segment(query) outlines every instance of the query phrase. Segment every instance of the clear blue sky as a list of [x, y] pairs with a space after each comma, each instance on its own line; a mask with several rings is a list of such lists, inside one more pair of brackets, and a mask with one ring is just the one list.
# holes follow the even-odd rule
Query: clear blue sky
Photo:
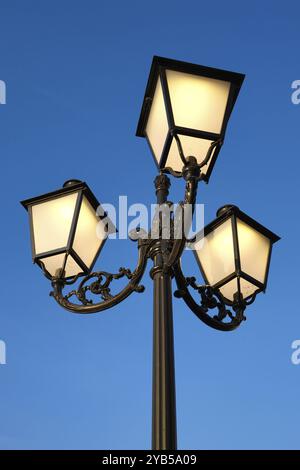
[[[226, 141], [209, 183], [199, 188], [198, 201], [205, 203], [206, 223], [214, 217], [216, 209], [225, 203], [233, 203], [283, 237], [274, 249], [267, 293], [259, 296], [247, 313], [248, 320], [234, 333], [217, 332], [202, 324], [180, 300], [174, 299], [179, 447], [187, 449], [300, 448], [299, 431], [300, 410], [299, 403], [300, 367], [291, 364], [291, 341], [300, 339], [299, 276], [299, 153], [300, 107], [291, 103], [291, 82], [300, 78], [299, 57], [299, 1], [208, 2], [190, 1], [63, 1], [2, 0], [0, 7], [0, 79], [7, 83], [7, 104], [0, 107], [1, 195], [2, 211], [0, 339], [7, 343], [7, 365], [0, 365], [0, 449], [127, 449], [149, 447], [151, 427], [152, 288], [148, 273], [145, 278], [146, 293], [132, 296], [116, 308], [91, 316], [75, 316], [59, 308], [48, 295], [51, 286], [31, 260], [27, 215], [18, 200], [59, 188], [65, 180], [73, 177], [87, 181], [102, 202], [116, 203], [119, 195], [128, 195], [130, 202], [153, 202], [153, 181], [156, 171], [145, 141], [134, 136], [152, 56], [159, 55], [245, 73], [246, 78], [227, 131]], [[99, 268], [114, 271], [120, 266], [135, 267], [136, 246], [128, 241], [109, 241], [98, 263]], [[198, 272], [191, 252], [184, 255], [184, 269], [187, 276]], [[175, 180], [171, 197], [176, 201], [182, 198], [183, 182]]]

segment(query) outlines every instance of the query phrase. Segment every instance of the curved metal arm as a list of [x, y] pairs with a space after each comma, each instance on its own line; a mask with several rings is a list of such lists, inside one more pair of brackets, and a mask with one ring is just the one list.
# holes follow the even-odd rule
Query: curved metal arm
[[187, 224], [184, 216], [183, 217], [183, 229], [180, 238], [174, 240], [172, 248], [168, 258], [165, 263], [164, 270], [166, 272], [171, 269], [174, 264], [178, 262], [183, 252], [187, 240], [186, 235], [189, 231], [192, 221], [194, 210], [197, 192], [200, 170], [196, 160], [194, 157], [188, 157], [190, 158], [186, 165], [183, 169], [183, 175], [186, 182], [184, 201], [179, 204], [184, 215], [184, 207], [185, 206], [191, 206], [192, 209], [189, 220]]
[[[221, 147], [223, 143], [223, 139], [219, 139], [213, 142], [212, 142], [210, 146], [204, 159], [199, 163], [197, 163], [198, 168], [200, 169], [204, 167], [209, 161], [211, 157], [212, 153], [215, 148], [215, 147], [219, 148]], [[178, 135], [174, 134], [173, 135], [176, 141], [179, 154], [181, 159], [185, 166], [188, 164], [188, 158], [191, 158], [189, 157], [185, 157], [181, 143], [179, 138]], [[176, 178], [179, 178], [184, 176], [184, 169], [181, 171], [175, 171], [170, 167], [166, 167], [161, 170], [164, 173], [166, 173], [170, 174]], [[200, 172], [198, 179], [202, 181], [202, 175]]]
[[[185, 278], [178, 262], [174, 267], [174, 273], [178, 289], [174, 294], [177, 298], [182, 298], [197, 317], [207, 325], [215, 329], [223, 331], [231, 331], [237, 328], [245, 319], [244, 312], [247, 305], [253, 302], [255, 297], [250, 300], [252, 301], [246, 302], [240, 298], [234, 302], [227, 304], [218, 290], [214, 290], [209, 286], [201, 286], [197, 285], [194, 278]], [[201, 297], [201, 305], [198, 304], [191, 295], [187, 287], [190, 286], [196, 290], [197, 290]], [[209, 309], [218, 308], [218, 314], [212, 317], [207, 313]], [[233, 313], [226, 307], [229, 306], [233, 309], [234, 313]], [[231, 320], [227, 322], [223, 322], [227, 318]]]
[[179, 204], [183, 211], [185, 205], [191, 205], [192, 209], [190, 219], [188, 224], [187, 224], [184, 216], [184, 229], [180, 238], [174, 240], [172, 248], [164, 266], [164, 272], [170, 271], [173, 265], [179, 262], [181, 256], [184, 250], [187, 240], [186, 235], [189, 231], [192, 221], [196, 199], [198, 184], [202, 177], [201, 174], [201, 168], [208, 163], [215, 147], [220, 147], [223, 143], [222, 139], [212, 142], [204, 159], [199, 165], [197, 160], [194, 156], [185, 157], [179, 137], [175, 133], [174, 135], [180, 156], [184, 164], [182, 172], [176, 172], [169, 168], [165, 168], [164, 171], [170, 173], [177, 178], [181, 176], [185, 179], [186, 183], [185, 194], [184, 201]]
[[[147, 253], [149, 248], [149, 244], [140, 244], [139, 251], [139, 257], [136, 269], [132, 272], [122, 267], [117, 274], [113, 274], [102, 271], [92, 273], [83, 278], [77, 290], [72, 291], [66, 295], [62, 294], [66, 283], [61, 279], [56, 279], [52, 280], [52, 284], [53, 290], [50, 294], [60, 306], [73, 313], [84, 314], [96, 313], [112, 307], [116, 305], [128, 297], [132, 292], [144, 292], [144, 287], [139, 284], [145, 270], [147, 262]], [[111, 295], [110, 290], [110, 283], [115, 279], [119, 279], [126, 276], [130, 282], [116, 295]], [[93, 303], [85, 297], [88, 290], [93, 294], [101, 296], [103, 302]], [[69, 301], [70, 296], [76, 296], [82, 305], [77, 304]], [[87, 286], [86, 283], [93, 278], [97, 280]]]
[[184, 165], [188, 164], [187, 163], [186, 157], [185, 157], [181, 142], [177, 134], [176, 133], [172, 133], [172, 134], [175, 139], [180, 157]]

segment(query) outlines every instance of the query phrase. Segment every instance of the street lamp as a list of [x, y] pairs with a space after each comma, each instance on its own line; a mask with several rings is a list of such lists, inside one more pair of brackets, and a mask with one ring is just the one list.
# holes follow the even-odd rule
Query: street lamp
[[[67, 181], [61, 190], [21, 202], [29, 214], [31, 230], [33, 260], [40, 266], [52, 285], [51, 294], [59, 305], [71, 312], [83, 314], [96, 313], [114, 306], [134, 292], [144, 292], [144, 287], [140, 283], [150, 258], [154, 264], [150, 272], [154, 287], [152, 446], [154, 450], [177, 449], [174, 349], [172, 302], [172, 277], [176, 279], [177, 289], [174, 293], [175, 297], [182, 298], [196, 316], [211, 327], [223, 331], [230, 331], [236, 328], [245, 320], [244, 311], [266, 287], [272, 245], [280, 238], [232, 205], [223, 206], [217, 213], [217, 219], [204, 228], [204, 237], [196, 237], [196, 241], [188, 240], [186, 228], [178, 238], [175, 227], [190, 220], [186, 215], [187, 207], [194, 211], [198, 184], [201, 180], [208, 182], [214, 164], [224, 139], [226, 127], [244, 77], [243, 75], [162, 58], [154, 57], [136, 134], [147, 138], [160, 171], [154, 180], [158, 210], [175, 207], [168, 199], [170, 184], [168, 173], [185, 181], [185, 192], [183, 201], [179, 205], [185, 217], [177, 219], [177, 213], [170, 209], [166, 216], [153, 219], [153, 229], [146, 235], [137, 230], [138, 261], [134, 271], [123, 267], [115, 274], [105, 271], [93, 271], [93, 267], [108, 235], [116, 230], [86, 184], [76, 180]], [[204, 284], [197, 284], [195, 277], [185, 277], [181, 268], [181, 257], [187, 244], [192, 245], [204, 279]], [[117, 294], [111, 292], [111, 283], [124, 277], [129, 281]], [[78, 287], [68, 292], [64, 289], [78, 281]], [[199, 301], [193, 297], [192, 290], [196, 290], [200, 297]], [[90, 294], [100, 297], [100, 301], [95, 302]], [[166, 222], [170, 228], [169, 232], [164, 231]]]
[[244, 75], [208, 67], [162, 58], [154, 56], [137, 129], [137, 136], [146, 137], [156, 163], [159, 169], [169, 168], [171, 171], [180, 173], [186, 162], [186, 156], [195, 156], [201, 168], [201, 178], [208, 182], [211, 172], [223, 142], [228, 121], [243, 81]]
[[106, 216], [99, 203], [87, 185], [77, 180], [70, 180], [65, 183], [62, 189], [23, 201], [22, 205], [28, 210], [30, 219], [32, 254], [33, 261], [38, 264], [49, 278], [62, 277], [66, 279], [74, 277], [75, 275], [88, 274], [91, 270], [104, 244], [108, 234], [113, 232], [112, 223], [103, 222]]
[[236, 293], [246, 300], [254, 294], [265, 290], [271, 253], [272, 244], [279, 240], [279, 237], [267, 229], [233, 205], [228, 205], [218, 209], [217, 218], [204, 228], [204, 239], [200, 239], [195, 245], [194, 252], [204, 279], [207, 284], [220, 291], [226, 301], [232, 302]]

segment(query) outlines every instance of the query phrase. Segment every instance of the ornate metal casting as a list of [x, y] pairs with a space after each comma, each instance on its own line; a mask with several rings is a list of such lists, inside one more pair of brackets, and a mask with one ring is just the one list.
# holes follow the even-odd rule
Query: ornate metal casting
[[[199, 174], [197, 178], [199, 181], [202, 180], [202, 175], [200, 170], [208, 163], [215, 148], [220, 148], [223, 144], [223, 139], [219, 139], [213, 142], [212, 142], [209, 148], [205, 157], [201, 163], [197, 163], [197, 159], [195, 163], [199, 170]], [[178, 135], [176, 133], [172, 133], [172, 135], [175, 139], [179, 154], [185, 168], [188, 163], [190, 158], [195, 158], [193, 157], [185, 157], [182, 146], [181, 142]], [[171, 167], [167, 167], [162, 170], [165, 174], [170, 174], [176, 178], [184, 177], [184, 171], [180, 172], [181, 171], [174, 171]]]
[[[230, 331], [238, 327], [245, 319], [244, 312], [247, 306], [254, 301], [255, 296], [250, 300], [246, 302], [237, 294], [233, 303], [226, 302], [219, 290], [214, 289], [207, 285], [198, 285], [194, 277], [184, 277], [180, 264], [180, 259], [186, 245], [189, 241], [186, 237], [192, 218], [195, 205], [198, 183], [201, 178], [200, 169], [195, 157], [188, 157], [182, 173], [186, 183], [184, 199], [179, 204], [177, 210], [181, 210], [181, 218], [171, 211], [169, 220], [170, 234], [168, 238], [164, 238], [163, 223], [161, 218], [154, 218], [151, 233], [146, 234], [138, 229], [132, 239], [138, 242], [138, 262], [134, 271], [123, 267], [115, 274], [105, 271], [95, 271], [81, 278], [77, 276], [70, 280], [65, 280], [59, 277], [52, 280], [53, 291], [50, 293], [59, 305], [74, 313], [88, 314], [102, 311], [118, 304], [134, 292], [140, 293], [144, 291], [144, 286], [140, 282], [145, 271], [148, 259], [156, 260], [156, 265], [151, 271], [152, 278], [159, 271], [163, 273], [168, 273], [175, 277], [178, 289], [173, 293], [177, 298], [182, 298], [197, 317], [209, 326], [222, 331]], [[164, 200], [166, 206], [172, 207], [173, 203], [167, 200], [171, 180], [162, 172], [154, 180], [158, 202]], [[188, 222], [182, 229], [181, 237], [175, 238], [175, 224], [183, 224], [186, 205], [193, 207]], [[127, 285], [114, 295], [111, 290], [112, 282], [123, 278], [128, 280]], [[77, 288], [63, 294], [65, 287], [74, 284], [78, 279], [82, 279]], [[197, 291], [200, 296], [200, 302], [195, 300], [191, 295], [189, 288]], [[91, 296], [99, 296], [101, 301], [95, 302]], [[210, 316], [209, 310], [216, 310], [217, 314]]]
[[[83, 277], [77, 289], [72, 291], [65, 295], [63, 293], [64, 287], [76, 281], [76, 277], [70, 283], [61, 278], [57, 278], [52, 280], [53, 291], [50, 293], [60, 306], [74, 313], [80, 313], [84, 314], [95, 313], [113, 307], [129, 296], [131, 293], [136, 292], [140, 293], [144, 291], [144, 286], [139, 284], [145, 270], [148, 256], [147, 255], [151, 244], [138, 240], [139, 250], [139, 254], [138, 263], [136, 268], [132, 273], [130, 269], [120, 268], [118, 273], [112, 274], [105, 271], [100, 271], [91, 273], [87, 276]], [[129, 281], [126, 286], [119, 292], [113, 295], [110, 286], [113, 281], [126, 277]], [[87, 292], [100, 296], [101, 302], [95, 303], [86, 297]], [[74, 295], [81, 304], [74, 303], [69, 300]], [[87, 283], [92, 280], [90, 284]]]
[[[132, 278], [132, 274], [130, 270], [123, 267], [120, 267], [118, 273], [114, 274], [110, 273], [104, 271], [94, 272], [85, 277], [80, 283], [77, 290], [73, 290], [66, 295], [65, 298], [68, 299], [74, 296], [84, 305], [93, 304], [93, 300], [88, 300], [85, 294], [89, 291], [95, 295], [99, 295], [102, 300], [107, 300], [112, 298], [113, 296], [111, 293], [110, 285], [113, 280], [119, 279], [125, 277], [130, 280]], [[143, 285], [134, 287], [136, 292], [143, 292], [144, 287]], [[86, 285], [89, 280], [96, 278], [90, 285]]]
[[[178, 289], [174, 293], [175, 297], [182, 298], [197, 317], [205, 323], [215, 329], [223, 331], [231, 331], [237, 328], [246, 319], [244, 312], [247, 306], [255, 301], [256, 293], [249, 299], [245, 301], [241, 294], [236, 293], [233, 302], [226, 301], [219, 290], [215, 289], [208, 285], [200, 285], [196, 283], [196, 277], [184, 277], [180, 264], [178, 262], [174, 268], [174, 273]], [[200, 303], [196, 302], [189, 291], [189, 287], [197, 291], [200, 296]], [[217, 308], [217, 314], [210, 316], [208, 312]]]

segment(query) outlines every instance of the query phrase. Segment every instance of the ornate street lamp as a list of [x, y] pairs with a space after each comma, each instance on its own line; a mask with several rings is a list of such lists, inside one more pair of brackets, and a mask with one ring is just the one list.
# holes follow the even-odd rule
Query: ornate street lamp
[[[217, 218], [204, 229], [204, 237], [197, 237], [193, 249], [204, 279], [204, 284], [197, 284], [195, 277], [184, 277], [180, 263], [185, 246], [193, 242], [186, 238], [187, 229], [179, 237], [175, 236], [175, 227], [185, 221], [186, 206], [194, 209], [198, 184], [202, 180], [207, 182], [224, 138], [227, 123], [244, 77], [243, 75], [176, 61], [154, 57], [137, 132], [141, 136], [146, 136], [160, 171], [154, 182], [159, 210], [173, 205], [168, 199], [170, 180], [166, 173], [185, 179], [185, 195], [181, 207], [185, 216], [178, 220], [172, 210], [167, 213], [167, 222], [171, 229], [168, 235], [165, 230], [166, 216], [153, 220], [153, 228], [146, 237], [137, 231], [138, 261], [135, 269], [120, 268], [115, 274], [104, 271], [93, 271], [93, 266], [108, 235], [116, 230], [86, 184], [75, 180], [65, 183], [63, 189], [21, 202], [29, 213], [31, 229], [33, 259], [52, 283], [52, 295], [58, 304], [71, 312], [83, 314], [99, 312], [117, 304], [134, 292], [143, 292], [144, 288], [140, 283], [149, 259], [154, 262], [150, 272], [154, 286], [152, 448], [156, 450], [177, 449], [174, 350], [172, 305], [172, 278], [175, 277], [177, 288], [173, 295], [183, 299], [195, 315], [208, 325], [222, 331], [230, 331], [238, 327], [245, 319], [244, 312], [247, 306], [254, 301], [257, 293], [265, 291], [272, 245], [280, 238], [234, 206], [225, 206], [218, 211]], [[115, 295], [111, 290], [112, 281], [127, 277], [128, 283]], [[201, 295], [199, 301], [192, 296], [191, 288]], [[64, 290], [79, 281], [78, 287], [68, 292]], [[96, 295], [101, 301], [93, 301]]]
[[146, 137], [156, 163], [159, 169], [168, 168], [170, 172], [181, 172], [183, 167], [186, 163], [186, 156], [195, 156], [201, 171], [201, 178], [207, 183], [223, 142], [228, 121], [243, 81], [244, 75], [208, 67], [177, 61], [155, 56], [153, 60], [137, 130], [137, 136]]
[[279, 237], [248, 216], [234, 205], [228, 205], [218, 209], [217, 218], [204, 228], [204, 241], [200, 238], [199, 242], [195, 244], [194, 253], [199, 264], [204, 279], [207, 284], [220, 291], [224, 298], [229, 302], [234, 302], [234, 295], [242, 296], [245, 300], [266, 289], [267, 280], [272, 244], [279, 240]]
[[62, 189], [23, 201], [22, 205], [28, 210], [30, 219], [32, 254], [33, 261], [41, 267], [47, 277], [52, 278], [62, 277], [66, 279], [79, 275], [90, 273], [109, 233], [115, 232], [112, 224], [107, 218], [98, 201], [86, 184], [77, 180], [70, 180], [65, 183]]

